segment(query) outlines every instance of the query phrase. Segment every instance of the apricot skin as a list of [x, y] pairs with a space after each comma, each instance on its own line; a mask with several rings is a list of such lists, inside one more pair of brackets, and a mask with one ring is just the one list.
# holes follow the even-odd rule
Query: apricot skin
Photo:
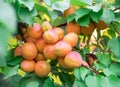
[[71, 44], [65, 41], [60, 41], [56, 43], [54, 47], [54, 50], [55, 54], [59, 57], [63, 57], [72, 50], [72, 48]]
[[38, 53], [37, 49], [34, 43], [30, 42], [28, 42], [23, 45], [21, 53], [22, 53], [22, 57], [27, 60], [31, 60], [35, 59]]
[[66, 65], [70, 68], [76, 68], [81, 66], [82, 64], [82, 58], [79, 53], [75, 51], [72, 51], [68, 53], [65, 57], [64, 61]]
[[34, 26], [30, 26], [28, 27], [28, 31], [27, 32], [29, 36], [34, 38], [37, 39], [41, 37], [42, 35], [42, 26], [39, 24], [38, 23], [34, 23]]
[[51, 71], [51, 67], [49, 63], [45, 61], [38, 61], [35, 66], [35, 70], [34, 70], [36, 74], [37, 75], [41, 77], [46, 77], [49, 73]]
[[34, 60], [28, 61], [30, 60], [23, 60], [20, 65], [21, 69], [26, 72], [33, 72], [35, 67], [35, 61]]

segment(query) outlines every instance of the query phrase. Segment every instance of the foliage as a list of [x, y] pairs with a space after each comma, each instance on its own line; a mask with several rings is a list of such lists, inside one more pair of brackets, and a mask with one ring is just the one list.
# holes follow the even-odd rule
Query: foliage
[[[0, 83], [1, 87], [6, 87], [6, 84], [11, 84], [7, 87], [119, 87], [120, 83], [120, 68], [119, 70], [120, 64], [120, 5], [119, 0], [0, 0], [0, 76], [0, 80], [1, 78]], [[55, 60], [51, 61], [50, 63], [52, 67], [52, 71], [51, 72], [47, 77], [43, 78], [39, 77], [33, 73], [26, 73], [20, 69], [20, 65], [19, 65], [22, 60], [21, 56], [14, 57], [14, 52], [15, 48], [19, 45], [21, 45], [25, 42], [17, 40], [17, 44], [14, 40], [16, 40], [16, 35], [20, 33], [20, 27], [25, 25], [26, 26], [32, 25], [36, 22], [40, 24], [41, 24], [45, 21], [49, 21], [52, 25], [54, 27], [62, 27], [65, 31], [66, 25], [70, 22], [75, 22], [79, 24], [79, 26], [83, 27], [84, 26], [88, 27], [91, 20], [95, 24], [99, 22], [99, 20], [103, 20], [107, 25], [108, 28], [101, 30], [96, 28], [94, 34], [90, 35], [79, 34], [79, 41], [78, 45], [73, 49], [78, 52], [82, 55], [83, 60], [87, 61], [90, 67], [86, 67], [82, 66], [73, 70], [69, 69], [66, 69], [60, 66], [57, 66], [57, 61]], [[75, 6], [76, 10], [75, 9], [75, 13], [71, 14], [67, 17], [64, 16], [64, 11], [70, 7], [71, 6]], [[90, 64], [89, 59], [90, 58], [94, 59]], [[12, 38], [14, 38], [13, 39], [12, 43], [8, 41]], [[89, 58], [86, 56], [90, 54]], [[91, 57], [91, 53], [92, 51], [92, 55]], [[92, 62], [92, 67], [91, 65]], [[1, 83], [6, 83], [4, 84]]]

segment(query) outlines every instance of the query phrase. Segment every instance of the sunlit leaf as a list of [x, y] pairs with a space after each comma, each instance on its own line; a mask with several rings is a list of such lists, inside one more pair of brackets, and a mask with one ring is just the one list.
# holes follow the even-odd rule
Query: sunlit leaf
[[29, 8], [30, 12], [33, 8], [34, 6], [34, 4], [32, 0], [17, 0], [21, 3], [19, 4], [22, 4]]

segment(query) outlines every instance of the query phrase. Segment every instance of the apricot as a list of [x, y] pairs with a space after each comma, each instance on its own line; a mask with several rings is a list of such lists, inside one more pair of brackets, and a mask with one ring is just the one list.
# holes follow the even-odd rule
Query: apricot
[[30, 26], [28, 27], [28, 31], [27, 31], [29, 36], [34, 38], [37, 39], [41, 37], [42, 35], [42, 26], [40, 24], [36, 23], [34, 23], [34, 26]]
[[27, 60], [31, 60], [35, 59], [38, 54], [37, 48], [36, 48], [35, 44], [31, 42], [28, 42], [23, 45], [21, 53], [22, 53], [22, 57]]
[[81, 55], [77, 52], [76, 51], [72, 51], [68, 53], [65, 57], [64, 61], [66, 65], [70, 68], [76, 68], [81, 66], [82, 64], [82, 59]]
[[81, 26], [81, 33], [87, 35], [91, 35], [93, 32], [95, 28], [93, 23], [91, 22], [90, 22], [88, 27], [84, 26]]
[[46, 43], [51, 44], [53, 44], [57, 42], [58, 40], [58, 36], [57, 32], [53, 29], [51, 29], [49, 30], [45, 32], [44, 31], [43, 37]]
[[72, 48], [71, 44], [65, 41], [58, 41], [55, 45], [54, 47], [54, 51], [57, 56], [59, 57], [63, 57], [72, 50]]
[[58, 41], [62, 40], [64, 36], [64, 30], [62, 28], [58, 27], [57, 27], [53, 29], [57, 32], [58, 36]]
[[102, 30], [106, 28], [107, 28], [107, 26], [105, 22], [101, 20], [99, 20], [98, 23], [95, 23], [95, 27], [98, 29]]
[[24, 39], [28, 42], [36, 42], [36, 39], [32, 37], [29, 36]]
[[52, 29], [52, 28], [51, 24], [47, 21], [44, 21], [42, 24], [42, 31], [44, 32], [48, 30]]
[[35, 42], [37, 43], [35, 43], [37, 48], [39, 52], [43, 53], [43, 50], [46, 44], [45, 40], [42, 38], [39, 39]]
[[39, 53], [35, 59], [37, 61], [41, 61], [44, 60], [42, 61], [46, 60], [45, 56], [41, 53]]
[[57, 57], [54, 51], [54, 45], [46, 45], [43, 50], [43, 53], [47, 59], [53, 60], [57, 58]]
[[22, 54], [21, 55], [22, 46], [18, 46], [14, 51], [14, 56], [21, 56]]
[[76, 8], [74, 6], [70, 6], [69, 8], [64, 11], [64, 16], [66, 16], [66, 17], [70, 15], [71, 14], [75, 13]]
[[64, 68], [68, 68], [65, 63], [64, 61], [64, 57], [62, 58], [58, 58], [58, 61], [59, 65], [63, 67]]
[[72, 47], [76, 46], [76, 45], [78, 41], [78, 35], [76, 33], [72, 32], [67, 34], [66, 34], [63, 39], [63, 41], [65, 41], [71, 44]]
[[46, 77], [50, 72], [51, 71], [51, 67], [49, 63], [45, 61], [38, 61], [35, 66], [35, 70], [34, 70], [36, 74], [37, 75], [41, 77]]
[[73, 33], [80, 34], [81, 33], [80, 26], [75, 22], [69, 22], [71, 23], [67, 24], [66, 29], [66, 33], [75, 32]]
[[20, 64], [21, 69], [26, 72], [33, 72], [35, 67], [35, 61], [33, 60], [23, 60]]

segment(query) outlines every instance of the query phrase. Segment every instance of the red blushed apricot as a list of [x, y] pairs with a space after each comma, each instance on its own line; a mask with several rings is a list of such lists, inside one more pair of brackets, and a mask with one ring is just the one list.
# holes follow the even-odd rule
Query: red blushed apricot
[[51, 29], [49, 30], [45, 32], [44, 31], [43, 37], [46, 43], [51, 44], [53, 44], [57, 42], [58, 40], [58, 36], [57, 32], [53, 29]]
[[14, 51], [14, 56], [21, 56], [22, 54], [21, 55], [22, 46], [18, 46]]
[[40, 24], [36, 23], [34, 23], [34, 26], [30, 26], [28, 27], [28, 31], [27, 32], [29, 36], [35, 38], [35, 39], [39, 39], [42, 35], [42, 26]]
[[43, 55], [45, 54], [39, 53], [35, 59], [37, 61], [42, 61], [46, 60], [45, 56]]
[[37, 48], [39, 52], [43, 53], [43, 50], [46, 44], [45, 40], [42, 38], [39, 39], [35, 42], [37, 43], [35, 43]]
[[81, 55], [77, 52], [76, 51], [72, 51], [68, 53], [65, 57], [64, 61], [66, 65], [70, 68], [76, 68], [81, 66], [82, 64], [82, 59]]
[[60, 41], [56, 43], [54, 47], [54, 51], [57, 56], [59, 57], [63, 57], [72, 50], [72, 46], [70, 45], [71, 44], [65, 41]]
[[43, 53], [47, 59], [53, 60], [57, 58], [57, 57], [54, 51], [54, 45], [46, 45], [43, 50]]

